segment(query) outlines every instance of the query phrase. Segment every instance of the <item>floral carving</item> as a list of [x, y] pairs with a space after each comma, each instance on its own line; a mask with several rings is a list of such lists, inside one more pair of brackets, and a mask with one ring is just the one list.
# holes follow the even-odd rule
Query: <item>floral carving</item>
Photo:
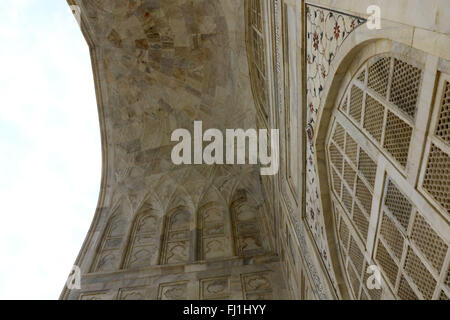
[[365, 19], [307, 4], [306, 9], [307, 29], [306, 33], [307, 49], [306, 55], [307, 65], [307, 125], [306, 130], [308, 146], [307, 147], [306, 159], [309, 159], [306, 164], [306, 211], [305, 220], [321, 253], [322, 259], [328, 269], [332, 270], [328, 260], [329, 254], [324, 229], [324, 222], [321, 210], [321, 205], [317, 181], [318, 180], [316, 162], [313, 160], [315, 156], [314, 141], [314, 135], [316, 131], [317, 119], [324, 97], [325, 85], [328, 78], [331, 65], [339, 50], [343, 43], [353, 31], [366, 22]]

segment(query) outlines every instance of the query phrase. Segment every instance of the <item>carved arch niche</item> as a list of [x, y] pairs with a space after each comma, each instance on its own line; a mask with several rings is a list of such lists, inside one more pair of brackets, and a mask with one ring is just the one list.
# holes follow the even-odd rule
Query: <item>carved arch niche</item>
[[97, 249], [97, 252], [90, 270], [92, 272], [101, 272], [114, 271], [118, 269], [120, 262], [120, 258], [122, 250], [122, 246], [125, 238], [127, 222], [126, 218], [120, 216], [116, 209], [112, 216], [109, 220], [104, 231], [101, 241]]
[[161, 244], [163, 221], [163, 213], [153, 205], [151, 200], [146, 200], [138, 212], [132, 226], [127, 249], [122, 266], [123, 269], [146, 267], [159, 264], [159, 255]]
[[205, 260], [225, 258], [234, 256], [234, 241], [232, 229], [230, 213], [225, 201], [215, 188], [210, 188], [204, 196], [199, 206], [197, 219], [198, 229], [197, 247], [198, 253], [197, 260]]
[[232, 199], [230, 209], [232, 218], [232, 222], [235, 241], [235, 251], [238, 256], [250, 256], [264, 254], [266, 250], [264, 228], [258, 206], [245, 189], [237, 189]]
[[160, 264], [174, 264], [187, 263], [194, 260], [193, 254], [194, 255], [191, 226], [193, 225], [193, 215], [191, 211], [187, 206], [179, 205], [173, 209], [166, 215], [164, 225], [163, 242], [161, 254]]

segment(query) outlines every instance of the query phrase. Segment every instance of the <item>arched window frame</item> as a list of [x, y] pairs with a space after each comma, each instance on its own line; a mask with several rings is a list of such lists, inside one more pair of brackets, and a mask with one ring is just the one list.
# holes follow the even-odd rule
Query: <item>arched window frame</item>
[[[353, 273], [366, 270], [369, 265], [376, 263], [370, 258], [378, 252], [375, 247], [379, 242], [380, 225], [382, 224], [380, 211], [383, 210], [386, 197], [386, 186], [391, 182], [399, 189], [400, 193], [413, 199], [414, 210], [410, 219], [406, 238], [413, 236], [411, 232], [412, 225], [424, 212], [432, 227], [448, 245], [449, 238], [448, 219], [442, 218], [442, 210], [437, 210], [424, 201], [427, 196], [420, 192], [420, 187], [415, 189], [415, 183], [420, 172], [420, 161], [410, 161], [421, 155], [425, 141], [425, 134], [429, 118], [432, 98], [436, 76], [439, 72], [437, 68], [437, 59], [412, 49], [408, 50], [399, 45], [396, 55], [408, 61], [417, 61], [412, 64], [420, 64], [424, 70], [422, 85], [419, 89], [417, 114], [414, 121], [409, 121], [416, 128], [411, 135], [411, 144], [417, 147], [408, 149], [409, 153], [408, 165], [404, 166], [378, 144], [372, 139], [365, 138], [365, 141], [370, 140], [363, 146], [368, 150], [364, 150], [377, 165], [378, 169], [373, 189], [376, 194], [371, 211], [370, 224], [367, 229], [369, 239], [364, 243], [360, 233], [352, 239], [348, 235], [348, 225], [353, 222], [349, 219], [337, 218], [335, 231], [338, 241], [342, 242], [342, 238], [346, 240], [344, 246], [338, 244], [338, 249], [341, 257], [351, 251], [355, 260], [359, 259], [358, 268], [354, 268], [352, 264]], [[327, 138], [327, 164], [329, 175], [329, 183], [330, 189], [334, 188], [334, 167], [331, 163], [332, 152], [329, 152], [330, 142], [335, 132], [335, 118], [345, 129], [354, 128], [357, 122], [354, 117], [350, 116], [350, 108], [348, 98], [348, 89], [345, 89], [345, 94], [340, 90], [339, 104], [333, 113], [329, 132]], [[434, 298], [442, 297], [446, 290], [444, 285], [446, 273], [448, 268], [449, 252], [444, 255], [444, 262], [439, 274], [433, 274], [439, 283], [431, 295]], [[400, 290], [403, 297], [407, 297], [406, 283], [410, 286], [412, 281], [407, 277], [397, 274], [394, 286], [388, 286], [392, 297], [398, 297]], [[336, 194], [331, 190], [333, 209], [335, 216], [346, 217], [338, 212], [345, 212], [345, 204], [336, 201]], [[354, 73], [352, 81], [359, 82], [359, 87], [367, 85], [367, 72], [362, 77], [360, 73]], [[358, 287], [358, 295], [351, 294], [355, 298], [367, 298], [367, 292]], [[350, 283], [355, 283], [356, 287], [355, 275], [347, 274], [349, 288], [353, 287]], [[420, 298], [424, 297], [419, 289], [412, 283], [413, 291]], [[408, 116], [394, 109], [393, 113], [405, 120]], [[406, 249], [418, 247], [410, 243], [404, 251], [401, 263], [405, 261]], [[367, 280], [367, 275], [362, 273], [358, 286]], [[381, 292], [373, 291], [371, 298], [381, 298]], [[352, 139], [359, 134], [353, 129], [348, 137]], [[423, 257], [418, 249], [410, 249], [416, 254]], [[391, 60], [390, 70], [391, 76], [393, 71]], [[443, 227], [439, 221], [439, 216], [444, 223]], [[367, 181], [363, 177], [364, 183], [367, 187]], [[383, 116], [386, 121], [386, 109]], [[430, 270], [429, 266], [426, 262], [426, 269]], [[366, 95], [362, 97], [365, 104]], [[344, 133], [343, 140], [348, 139]], [[360, 60], [356, 59], [356, 63], [360, 64]], [[416, 146], [421, 141], [421, 147]], [[385, 290], [383, 294], [390, 295]], [[355, 70], [354, 66], [348, 69]], [[364, 136], [365, 132], [358, 133]], [[357, 176], [353, 178], [355, 183]], [[346, 265], [340, 265], [345, 269]], [[372, 216], [373, 211], [377, 212]], [[345, 250], [340, 249], [345, 246]], [[440, 96], [436, 101], [440, 100]]]
[[[165, 218], [164, 225], [163, 244], [161, 249], [162, 251], [160, 262], [161, 265], [172, 264], [187, 263], [192, 262], [196, 260], [195, 253], [195, 246], [196, 242], [193, 238], [193, 232], [192, 228], [193, 222], [193, 215], [191, 211], [187, 207], [183, 206], [178, 206], [167, 214]], [[183, 244], [186, 251], [186, 259], [174, 262], [169, 261], [170, 258], [169, 251], [172, 247], [176, 247], [178, 242], [179, 245]], [[172, 225], [173, 224], [172, 220], [174, 216], [182, 212], [187, 212], [189, 215], [189, 221], [181, 228], [172, 229]]]

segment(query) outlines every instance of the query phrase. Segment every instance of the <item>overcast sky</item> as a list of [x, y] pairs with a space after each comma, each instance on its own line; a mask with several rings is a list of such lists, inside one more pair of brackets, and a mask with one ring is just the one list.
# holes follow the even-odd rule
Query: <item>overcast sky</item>
[[0, 299], [57, 299], [62, 289], [91, 223], [96, 207], [100, 183], [101, 163], [100, 135], [93, 79], [88, 48], [76, 22], [65, 0], [0, 0], [0, 216]]

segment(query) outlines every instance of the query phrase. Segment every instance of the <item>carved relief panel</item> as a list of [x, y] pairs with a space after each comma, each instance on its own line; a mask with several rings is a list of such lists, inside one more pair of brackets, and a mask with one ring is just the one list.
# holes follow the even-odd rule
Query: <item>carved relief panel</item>
[[191, 235], [190, 229], [191, 219], [191, 214], [186, 207], [178, 207], [166, 217], [166, 221], [164, 239], [164, 245], [162, 259], [161, 263], [164, 264], [187, 263], [190, 259]]
[[106, 228], [100, 245], [98, 249], [98, 253], [94, 262], [91, 272], [101, 272], [117, 270], [119, 266], [120, 262], [120, 255], [121, 247], [125, 234], [126, 227], [126, 223], [125, 219], [115, 216], [110, 219], [110, 221]]
[[158, 293], [158, 300], [186, 300], [187, 298], [187, 286], [188, 282], [186, 281], [180, 281], [182, 282], [160, 284], [159, 286]]
[[162, 225], [162, 217], [150, 205], [150, 204], [145, 203], [134, 223], [127, 255], [124, 262], [124, 268], [129, 268], [144, 267], [158, 264], [158, 257]]
[[106, 291], [101, 291], [87, 292], [80, 294], [79, 299], [80, 300], [113, 300], [116, 296], [116, 291], [110, 291], [104, 290]]
[[260, 273], [256, 273], [248, 274], [241, 275], [242, 286], [244, 293], [244, 298], [248, 300], [268, 300], [273, 299], [272, 286], [269, 272], [264, 272]]
[[143, 287], [138, 287], [134, 288], [124, 288], [119, 290], [118, 299], [119, 300], [146, 300], [148, 296], [147, 292], [149, 288]]
[[241, 189], [242, 190], [238, 190], [231, 207], [236, 243], [236, 250], [239, 256], [244, 256], [261, 254], [265, 251], [262, 239], [261, 228], [258, 209], [256, 207], [248, 198], [246, 191]]
[[200, 300], [219, 299], [225, 299], [229, 298], [230, 294], [230, 289], [229, 276], [224, 276], [226, 277], [221, 277], [208, 279], [204, 279], [200, 281]]
[[199, 256], [199, 260], [205, 260], [219, 258], [229, 257], [233, 255], [232, 245], [233, 241], [230, 231], [230, 220], [228, 211], [226, 208], [218, 206], [216, 203], [212, 202], [205, 205], [199, 210]]

